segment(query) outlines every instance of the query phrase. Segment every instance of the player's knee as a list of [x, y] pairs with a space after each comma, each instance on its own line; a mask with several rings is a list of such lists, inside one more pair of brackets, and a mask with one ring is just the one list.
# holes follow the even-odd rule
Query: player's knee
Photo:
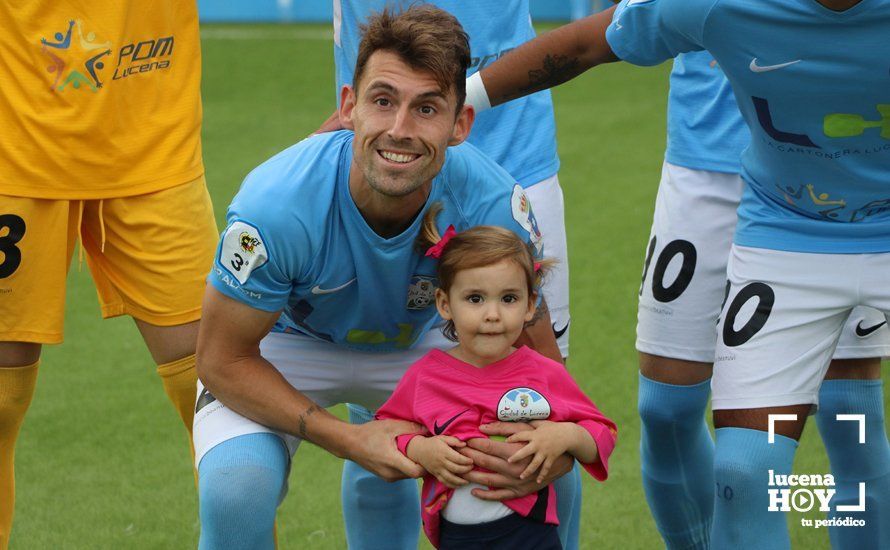
[[12, 368], [21, 367], [34, 364], [39, 360], [42, 347], [41, 344], [24, 342], [0, 342], [0, 368]]
[[246, 535], [252, 532], [259, 536], [272, 529], [278, 502], [281, 494], [283, 481], [279, 473], [266, 467], [253, 465], [245, 465], [235, 467], [215, 470], [208, 472], [201, 471], [199, 485], [200, 511], [202, 529], [212, 531], [227, 530], [236, 530]]
[[244, 547], [254, 548], [263, 546], [262, 541], [271, 540], [276, 509], [283, 494], [286, 480], [288, 454], [279, 437], [269, 432], [241, 436], [226, 441], [211, 449], [202, 459], [199, 466], [199, 493], [202, 530], [202, 548], [216, 548], [215, 541], [244, 542]]
[[694, 386], [675, 386], [652, 381], [641, 377], [638, 396], [638, 412], [644, 426], [650, 430], [661, 430], [672, 429], [683, 426], [696, 427], [704, 423], [704, 413], [706, 408], [708, 395], [707, 382]]

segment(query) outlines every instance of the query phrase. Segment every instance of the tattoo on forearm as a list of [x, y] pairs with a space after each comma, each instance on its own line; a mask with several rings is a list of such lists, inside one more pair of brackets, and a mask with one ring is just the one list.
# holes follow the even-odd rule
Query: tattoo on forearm
[[562, 55], [553, 55], [547, 54], [544, 59], [544, 63], [542, 68], [528, 71], [529, 80], [528, 85], [521, 90], [524, 92], [528, 92], [540, 90], [552, 87], [562, 83], [570, 79], [577, 74], [577, 71], [580, 64], [578, 58], [572, 58]]
[[529, 321], [525, 323], [524, 328], [528, 328], [534, 325], [542, 318], [549, 313], [549, 309], [545, 300], [542, 299], [535, 312], [533, 316]]
[[307, 410], [300, 414], [299, 419], [299, 430], [298, 428], [299, 437], [303, 439], [307, 439], [307, 429], [306, 422], [309, 416], [322, 409], [318, 405], [312, 404]]

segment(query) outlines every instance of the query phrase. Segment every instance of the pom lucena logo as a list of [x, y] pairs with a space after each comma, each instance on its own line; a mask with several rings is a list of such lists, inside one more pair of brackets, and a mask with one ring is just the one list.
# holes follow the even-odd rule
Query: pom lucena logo
[[68, 90], [88, 90], [95, 93], [105, 86], [108, 63], [116, 58], [117, 62], [111, 76], [112, 80], [118, 80], [137, 73], [145, 73], [170, 68], [174, 45], [174, 35], [125, 44], [117, 49], [110, 40], [103, 40], [81, 20], [69, 20], [66, 28], [54, 33], [52, 38], [41, 37], [40, 42], [41, 51], [48, 60], [46, 71], [52, 75], [51, 91], [62, 92]]

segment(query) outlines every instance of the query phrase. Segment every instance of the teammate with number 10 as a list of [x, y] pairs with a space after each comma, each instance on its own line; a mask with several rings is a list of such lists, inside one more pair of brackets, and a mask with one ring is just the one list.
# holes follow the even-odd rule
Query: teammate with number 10
[[[714, 507], [713, 444], [703, 415], [710, 395], [710, 379], [716, 343], [715, 329], [725, 292], [726, 266], [736, 223], [736, 213], [743, 187], [738, 161], [750, 138], [728, 81], [709, 52], [682, 53], [674, 59], [668, 105], [668, 141], [640, 290], [636, 348], [640, 351], [639, 413], [642, 422], [641, 457], [643, 485], [656, 525], [668, 548], [708, 548]], [[820, 390], [819, 427], [832, 460], [832, 472], [839, 478], [849, 478], [845, 461], [835, 458], [847, 445], [848, 439], [831, 428], [836, 414], [852, 411], [858, 401], [880, 399], [874, 379], [880, 377], [880, 355], [890, 355], [890, 333], [878, 311], [860, 307], [853, 311], [843, 330], [832, 365]], [[862, 336], [862, 327], [879, 327]]]
[[[640, 64], [655, 64], [681, 53], [708, 49], [727, 75], [753, 138], [742, 156], [742, 177], [746, 183], [728, 266], [729, 286], [720, 320], [712, 386], [717, 439], [714, 462], [716, 486], [729, 490], [716, 500], [711, 542], [713, 548], [787, 547], [790, 543], [783, 513], [769, 511], [766, 472], [788, 473], [806, 416], [819, 401], [819, 388], [847, 317], [856, 306], [866, 305], [890, 314], [890, 293], [885, 282], [890, 275], [890, 192], [887, 183], [890, 149], [884, 128], [888, 119], [886, 30], [890, 24], [890, 3], [886, 0], [826, 0], [793, 2], [794, 9], [763, 1], [717, 0], [629, 0], [621, 3], [616, 12], [593, 16], [536, 40], [482, 72], [482, 80], [496, 104], [521, 94], [520, 89], [534, 90], [558, 84], [597, 64], [623, 59]], [[859, 482], [867, 488], [865, 514], [869, 528], [843, 531], [841, 543], [883, 547], [890, 544], [881, 526], [890, 524], [890, 450], [884, 430], [881, 391], [874, 391], [857, 406], [865, 421], [866, 441], [859, 447], [854, 437], [844, 456], [832, 456], [833, 465], [843, 464], [850, 477], [839, 482], [835, 505], [857, 503]], [[767, 437], [768, 416], [784, 413], [789, 420], [775, 424], [775, 438]], [[544, 75], [530, 83], [529, 75]]]

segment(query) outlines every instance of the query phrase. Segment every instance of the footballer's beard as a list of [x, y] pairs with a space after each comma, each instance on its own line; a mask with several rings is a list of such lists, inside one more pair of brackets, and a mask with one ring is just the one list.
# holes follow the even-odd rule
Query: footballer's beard
[[[375, 148], [371, 154], [373, 155], [365, 165], [363, 172], [368, 185], [376, 192], [388, 197], [398, 198], [413, 194], [427, 182], [431, 181], [438, 172], [438, 168], [432, 166], [428, 163], [418, 166], [414, 169], [401, 171], [389, 170], [380, 164], [382, 159], [373, 158], [380, 155]], [[423, 156], [413, 162], [422, 162], [427, 160]]]

